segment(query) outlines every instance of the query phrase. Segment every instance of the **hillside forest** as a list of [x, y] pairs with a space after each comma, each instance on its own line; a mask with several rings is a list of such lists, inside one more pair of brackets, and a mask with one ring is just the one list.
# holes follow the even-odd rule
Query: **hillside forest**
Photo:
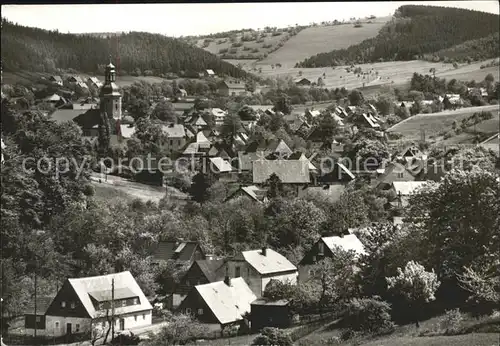
[[[344, 65], [355, 63], [369, 63], [387, 61], [403, 61], [426, 58], [436, 61], [455, 58], [465, 61], [470, 61], [495, 57], [498, 55], [499, 47], [498, 39], [499, 25], [499, 16], [494, 14], [453, 8], [408, 5], [400, 7], [394, 15], [393, 19], [384, 26], [376, 37], [368, 39], [357, 45], [353, 45], [346, 49], [335, 50], [325, 53], [321, 53], [297, 63], [297, 67], [305, 68]], [[467, 55], [454, 53], [463, 51], [468, 46]]]
[[122, 75], [133, 74], [159, 75], [169, 73], [190, 72], [195, 75], [206, 69], [216, 70], [220, 74], [224, 74], [239, 78], [245, 77], [246, 73], [232, 64], [222, 61], [214, 55], [199, 48], [193, 47], [179, 40], [161, 35], [141, 32], [134, 32], [106, 38], [89, 35], [64, 34], [57, 31], [51, 31], [14, 24], [2, 17], [2, 33], [1, 37], [2, 51], [2, 67], [4, 71], [13, 71], [24, 70], [36, 72], [54, 72], [56, 68], [65, 69], [73, 69], [81, 72], [92, 73], [103, 72], [104, 64], [108, 62], [111, 55], [117, 66], [118, 73]]

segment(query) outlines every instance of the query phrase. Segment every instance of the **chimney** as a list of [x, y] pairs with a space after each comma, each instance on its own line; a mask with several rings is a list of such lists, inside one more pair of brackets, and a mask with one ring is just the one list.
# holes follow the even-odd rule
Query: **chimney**
[[262, 247], [262, 255], [265, 256], [266, 256], [267, 252], [267, 251], [266, 247]]
[[227, 274], [224, 279], [224, 283], [228, 286], [231, 287], [231, 280], [229, 276]]

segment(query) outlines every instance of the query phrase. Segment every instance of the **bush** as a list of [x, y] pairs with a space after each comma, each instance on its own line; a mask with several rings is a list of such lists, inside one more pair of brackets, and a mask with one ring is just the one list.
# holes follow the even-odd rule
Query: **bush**
[[275, 32], [274, 33], [273, 31], [272, 36], [279, 36], [283, 33], [277, 31]]
[[272, 47], [272, 44], [265, 44], [261, 47], [267, 49]]
[[219, 54], [223, 54], [228, 52], [228, 48], [223, 48], [219, 50]]
[[240, 42], [234, 42], [236, 43], [232, 43], [231, 47], [241, 47], [243, 44]]
[[253, 341], [252, 345], [263, 345], [284, 346], [292, 346], [293, 342], [290, 336], [284, 331], [277, 328], [266, 327], [262, 330], [261, 334], [256, 337]]
[[446, 139], [453, 137], [454, 133], [453, 131], [449, 131], [445, 133], [444, 132], [443, 138]]
[[464, 319], [464, 314], [458, 309], [448, 310], [446, 311], [444, 316], [440, 319], [439, 324], [441, 330], [444, 330], [444, 334], [453, 335], [459, 332], [462, 323]]
[[110, 345], [139, 345], [139, 344], [141, 340], [138, 336], [132, 333], [128, 334], [120, 334], [114, 338], [113, 339], [110, 343]]
[[353, 331], [357, 331], [375, 333], [388, 332], [392, 332], [394, 328], [394, 324], [392, 323], [390, 313], [391, 307], [387, 302], [372, 298], [364, 298], [362, 299], [353, 299], [348, 303], [345, 316], [344, 321]]

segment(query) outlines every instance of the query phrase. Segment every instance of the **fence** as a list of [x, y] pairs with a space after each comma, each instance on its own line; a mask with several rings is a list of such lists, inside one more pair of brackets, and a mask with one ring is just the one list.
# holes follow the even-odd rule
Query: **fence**
[[[331, 321], [343, 315], [343, 311], [339, 311], [335, 312], [330, 312], [319, 315], [311, 315], [301, 316], [300, 325], [291, 331], [289, 334], [293, 341], [295, 341], [307, 335], [324, 326], [326, 321]], [[310, 321], [308, 322], [302, 322], [304, 321]]]

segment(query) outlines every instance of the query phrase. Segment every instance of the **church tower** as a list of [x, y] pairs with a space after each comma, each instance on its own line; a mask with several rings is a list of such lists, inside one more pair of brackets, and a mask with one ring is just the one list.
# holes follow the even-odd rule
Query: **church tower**
[[101, 89], [100, 94], [100, 109], [101, 113], [105, 113], [108, 117], [112, 133], [113, 134], [117, 134], [122, 116], [122, 96], [117, 85], [115, 84], [116, 76], [115, 66], [110, 61], [105, 70], [105, 82]]

